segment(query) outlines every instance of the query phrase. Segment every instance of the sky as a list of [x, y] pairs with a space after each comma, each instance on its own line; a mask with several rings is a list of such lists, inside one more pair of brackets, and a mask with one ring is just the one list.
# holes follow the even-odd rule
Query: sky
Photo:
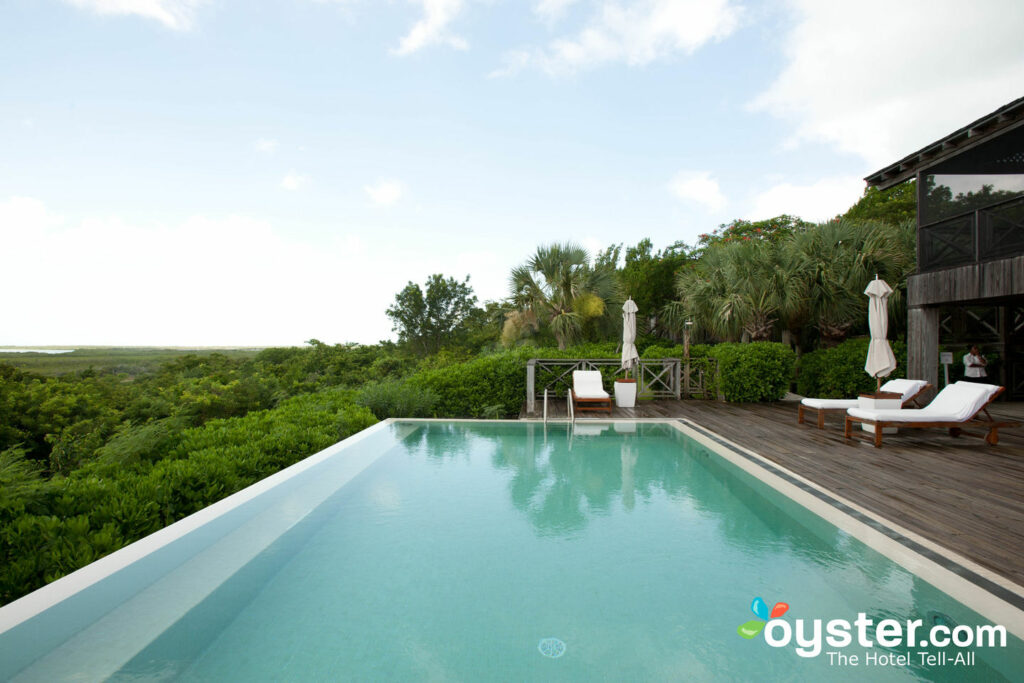
[[431, 273], [467, 277], [481, 301], [506, 297], [508, 273], [543, 244], [573, 240], [592, 250], [650, 237], [658, 249], [739, 218], [756, 220], [786, 213], [816, 222], [844, 212], [864, 191], [863, 177], [1024, 94], [1024, 3], [1014, 0], [947, 1], [539, 0], [3, 0], [0, 15], [0, 345], [298, 345], [307, 340], [371, 343], [394, 336], [385, 311], [408, 281], [423, 283]]

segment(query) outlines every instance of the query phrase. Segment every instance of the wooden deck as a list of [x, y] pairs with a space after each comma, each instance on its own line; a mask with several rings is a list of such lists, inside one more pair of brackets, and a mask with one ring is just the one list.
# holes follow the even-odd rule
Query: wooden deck
[[[968, 437], [953, 438], [940, 429], [903, 430], [899, 435], [886, 436], [880, 450], [864, 440], [844, 440], [841, 416], [828, 415], [825, 430], [818, 430], [813, 423], [797, 425], [797, 402], [783, 401], [770, 404], [729, 404], [710, 401], [641, 401], [635, 409], [614, 408], [612, 418], [687, 418], [761, 455], [843, 497], [972, 560], [1024, 587], [1024, 427], [999, 431], [1000, 445], [990, 447], [980, 439]], [[1024, 403], [1000, 403], [989, 410], [994, 418], [1024, 421]], [[549, 417], [565, 418], [566, 408], [564, 399], [549, 406]]]

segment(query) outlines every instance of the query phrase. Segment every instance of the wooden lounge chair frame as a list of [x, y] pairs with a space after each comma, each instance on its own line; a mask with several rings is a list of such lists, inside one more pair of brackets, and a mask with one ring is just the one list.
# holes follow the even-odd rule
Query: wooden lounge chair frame
[[[809, 411], [813, 411], [817, 412], [817, 419], [816, 423], [818, 429], [824, 429], [826, 413], [846, 413], [847, 408], [814, 408], [800, 403], [798, 406], [798, 424], [805, 424], [805, 412]], [[919, 408], [923, 407], [918, 399], [926, 391], [932, 388], [932, 384], [928, 383], [919, 389], [919, 391], [903, 402], [902, 407], [906, 408], [909, 405], [913, 404]], [[873, 394], [865, 394], [871, 396], [876, 396]], [[894, 397], [899, 397], [898, 393]]]
[[612, 404], [612, 399], [610, 396], [605, 398], [578, 398], [574, 390], [570, 390], [575, 412], [583, 412], [585, 411], [594, 412], [607, 410], [610, 415], [613, 409]]
[[[852, 427], [855, 422], [874, 426], [874, 447], [881, 448], [883, 429], [887, 427], [906, 428], [939, 428], [948, 429], [950, 436], [957, 437], [964, 435], [982, 438], [990, 445], [998, 445], [998, 429], [1002, 427], [1019, 427], [1021, 423], [1008, 421], [996, 422], [987, 411], [987, 406], [999, 396], [1004, 391], [1006, 387], [999, 387], [986, 403], [968, 419], [960, 422], [940, 421], [907, 422], [903, 421], [878, 421], [846, 415], [844, 435], [847, 439], [853, 438], [853, 431]], [[979, 432], [967, 431], [963, 427], [978, 427], [988, 432]], [[984, 412], [984, 418], [978, 417]]]

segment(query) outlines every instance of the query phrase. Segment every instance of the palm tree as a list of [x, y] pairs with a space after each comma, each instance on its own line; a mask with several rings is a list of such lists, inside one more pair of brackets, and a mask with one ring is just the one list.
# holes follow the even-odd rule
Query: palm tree
[[695, 325], [718, 338], [729, 341], [742, 340], [760, 341], [770, 339], [782, 305], [785, 279], [778, 246], [768, 241], [740, 241], [716, 245], [707, 249], [694, 267], [680, 271], [676, 278], [678, 301], [673, 303], [665, 313], [670, 318], [681, 309], [692, 315]]
[[833, 345], [843, 340], [857, 324], [865, 320], [866, 301], [863, 292], [869, 281], [876, 275], [888, 281], [898, 289], [891, 305], [896, 311], [903, 303], [902, 289], [907, 275], [914, 267], [914, 237], [908, 225], [894, 226], [883, 222], [841, 219], [818, 225], [811, 229], [797, 234], [786, 244], [788, 262], [792, 270], [792, 287], [805, 298], [808, 320], [818, 331], [824, 346]]
[[915, 266], [915, 237], [913, 223], [894, 225], [878, 221], [840, 220], [799, 229], [780, 241], [751, 240], [727, 241], [706, 247], [699, 260], [676, 275], [677, 300], [666, 306], [662, 316], [681, 331], [683, 322], [690, 316], [697, 327], [724, 341], [770, 339], [779, 327], [784, 342], [800, 347], [800, 334], [808, 327], [816, 328], [824, 345], [835, 345], [866, 320], [866, 301], [862, 292], [875, 274], [886, 280], [896, 289], [889, 303], [895, 321], [905, 319], [905, 280]]
[[561, 350], [580, 336], [586, 323], [604, 318], [609, 310], [609, 304], [618, 298], [618, 288], [613, 269], [608, 267], [591, 267], [589, 253], [582, 247], [573, 243], [542, 245], [530, 260], [512, 270], [510, 277], [510, 301], [515, 310], [507, 317], [502, 339], [507, 343], [529, 329], [536, 331], [545, 325], [551, 332]]

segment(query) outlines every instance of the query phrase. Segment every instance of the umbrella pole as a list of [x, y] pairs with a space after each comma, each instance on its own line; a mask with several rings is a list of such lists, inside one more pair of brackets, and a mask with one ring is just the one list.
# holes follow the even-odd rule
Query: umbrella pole
[[880, 392], [881, 383], [881, 379], [880, 377], [876, 377], [876, 393]]

